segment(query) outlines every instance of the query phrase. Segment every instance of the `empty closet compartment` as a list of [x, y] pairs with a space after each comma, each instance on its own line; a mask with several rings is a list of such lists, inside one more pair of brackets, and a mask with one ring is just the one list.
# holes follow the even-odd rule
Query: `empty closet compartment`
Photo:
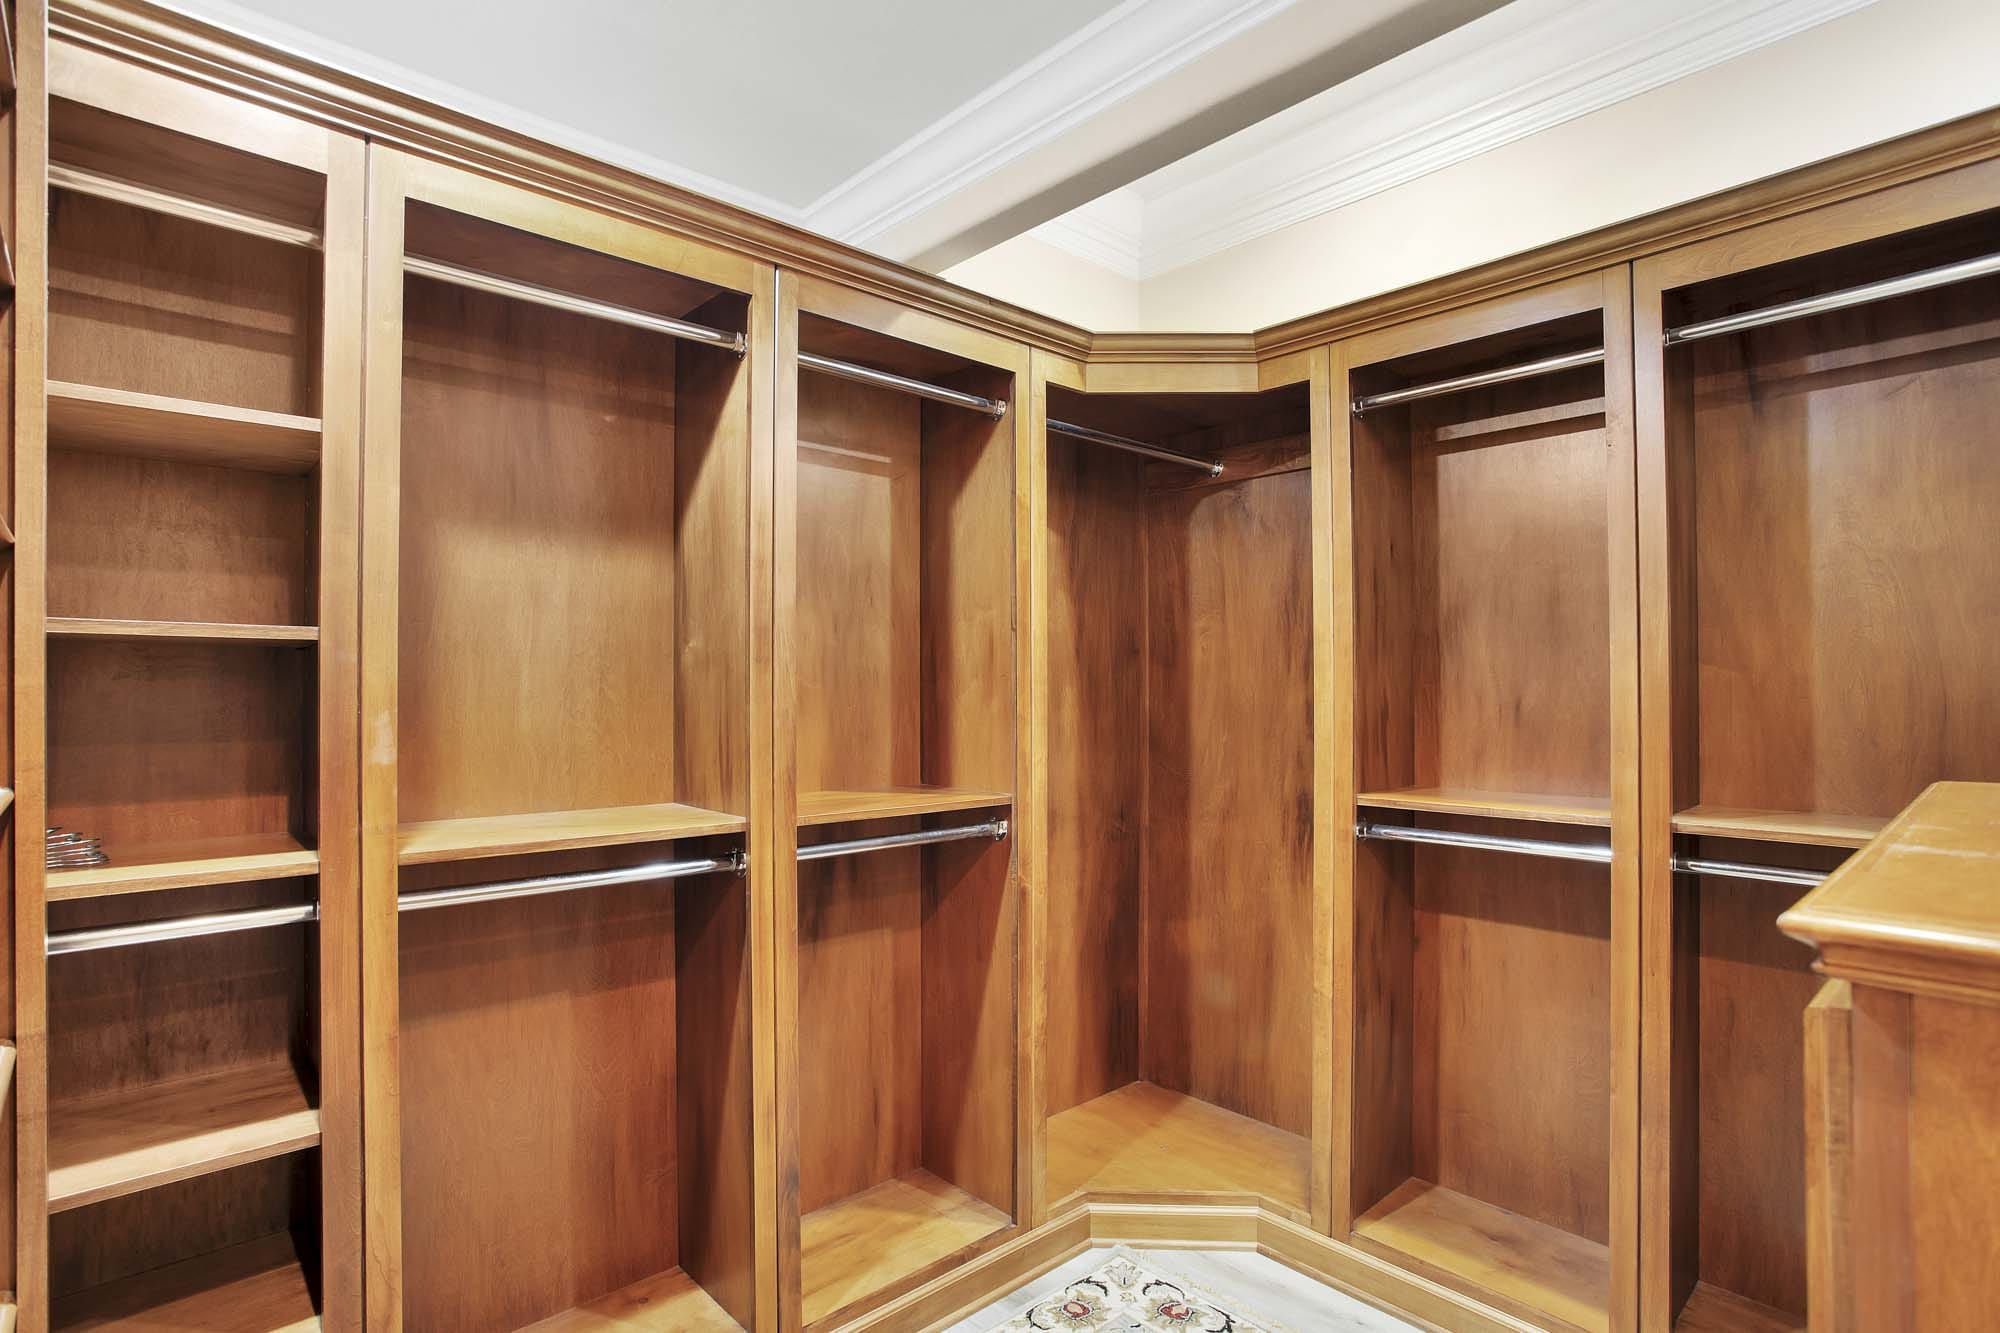
[[166, 1320], [178, 1327], [268, 1329], [316, 1319], [320, 1288], [320, 1110], [317, 969], [312, 880], [164, 890], [138, 899], [112, 897], [51, 902], [47, 983], [49, 1040], [48, 1189], [51, 1294], [56, 1328]]
[[810, 1328], [842, 1322], [936, 1274], [1011, 1231], [1016, 1213], [1018, 897], [1007, 821], [1015, 785], [1015, 379], [1012, 371], [806, 311], [799, 316], [796, 435], [780, 442], [781, 579], [789, 583], [792, 732], [799, 851], [790, 973], [795, 1035], [800, 1322]]
[[313, 763], [319, 536], [320, 176], [57, 98], [51, 106], [48, 483], [49, 821], [100, 846], [106, 867], [52, 874], [49, 896], [313, 872]]
[[1676, 743], [1688, 756], [1676, 769], [1677, 832], [1859, 846], [1933, 780], [2000, 778], [2000, 544], [1993, 540], [2000, 485], [1989, 442], [1999, 404], [2000, 211], [1990, 211], [1663, 292], [1668, 498], [1673, 560]]
[[1353, 369], [1349, 380], [1356, 619], [1357, 799], [1365, 809], [1419, 811], [1608, 827], [1611, 767], [1610, 636], [1607, 471], [1614, 457], [1605, 435], [1602, 316], [1591, 311]]
[[[682, 253], [684, 243], [397, 162], [391, 172], [418, 183], [403, 212], [400, 404], [393, 437], [369, 442], [392, 457], [400, 504], [394, 525], [397, 881], [393, 942], [402, 1323], [441, 1333], [624, 1320], [655, 1329], [738, 1329], [754, 1322], [749, 891], [741, 860], [749, 798], [750, 369], [743, 350], [747, 295], [645, 261]], [[424, 188], [486, 211], [476, 214], [428, 200]]]
[[1631, 496], [1611, 470], [1630, 459], [1629, 437], [1607, 433], [1602, 284], [1595, 278], [1479, 310], [1454, 342], [1450, 323], [1357, 339], [1342, 405], [1349, 411], [1354, 619], [1354, 768], [1358, 823], [1351, 896], [1352, 1067], [1346, 1213], [1356, 1245], [1545, 1327], [1608, 1328], [1613, 1302], [1614, 1100], [1618, 1051], [1612, 842], [1613, 495]]
[[1109, 1199], [1246, 1198], [1301, 1221], [1311, 1220], [1313, 1073], [1313, 928], [1313, 632], [1310, 423], [1307, 385], [1298, 383], [1254, 394], [1085, 394], [1052, 384], [1047, 391], [1047, 901], [1047, 1192], [1052, 1212], [1085, 1195]]
[[828, 1326], [949, 1267], [1011, 1229], [1016, 1209], [1016, 890], [1003, 811], [855, 823], [802, 831], [798, 875], [797, 1011], [802, 1322], [808, 1328]]
[[[1656, 440], [1662, 484], [1648, 496], [1666, 537], [1660, 598], [1672, 828], [1671, 931], [1654, 966], [1671, 966], [1670, 1012], [1649, 1030], [1669, 1037], [1660, 1122], [1674, 1217], [1658, 1300], [1681, 1327], [1804, 1327], [1808, 1305], [1801, 1014], [1815, 992], [1810, 952], [1779, 933], [1777, 917], [1934, 780], [2000, 778], [2000, 552], [1994, 540], [2000, 476], [1989, 441], [2000, 404], [2000, 210], [1988, 210], [1804, 254], [1805, 235], [1770, 230], [1771, 245], [1691, 247], [1638, 265], [1634, 281], [1659, 301], [1658, 363], [1665, 396]], [[1831, 215], [1806, 235], [1862, 236], [1887, 207], [1855, 225]], [[1918, 201], [1906, 217], [1935, 217], [1939, 204]], [[1740, 269], [1746, 253], [1779, 261]]]
[[1014, 789], [1014, 419], [1007, 409], [1015, 388], [1009, 371], [806, 312], [800, 315], [794, 513], [778, 520], [792, 525], [792, 605], [797, 811], [800, 825], [1008, 805]]

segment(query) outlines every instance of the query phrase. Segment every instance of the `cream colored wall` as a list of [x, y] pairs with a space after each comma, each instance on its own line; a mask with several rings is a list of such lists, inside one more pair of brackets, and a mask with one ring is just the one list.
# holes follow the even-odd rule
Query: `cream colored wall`
[[[1530, 249], [2000, 104], [2000, 0], [1880, 0], [1874, 5], [1607, 108], [1141, 283], [1098, 268], [1099, 280], [1086, 281], [1072, 269], [1052, 283], [1046, 245], [1023, 236], [946, 272], [954, 281], [1095, 329], [1244, 331], [1333, 307]], [[1135, 306], [1136, 322], [1113, 326], [1101, 316]]]

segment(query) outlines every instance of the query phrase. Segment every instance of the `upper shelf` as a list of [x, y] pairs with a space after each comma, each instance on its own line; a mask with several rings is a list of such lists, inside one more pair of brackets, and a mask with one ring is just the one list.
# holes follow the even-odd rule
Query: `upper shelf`
[[1011, 805], [1009, 793], [934, 786], [913, 786], [860, 790], [820, 791], [801, 793], [798, 799], [797, 823], [801, 827]]
[[1449, 787], [1414, 787], [1359, 793], [1357, 803], [1363, 807], [1596, 827], [1611, 827], [1610, 801], [1606, 798], [1495, 791]]
[[319, 419], [52, 380], [48, 384], [48, 434], [52, 446], [288, 474], [306, 474], [316, 466], [320, 455], [322, 423]]
[[310, 645], [317, 642], [320, 631], [314, 626], [222, 623], [51, 616], [46, 621], [47, 632], [53, 637], [125, 642], [167, 641], [220, 645]]
[[113, 863], [101, 866], [48, 871], [46, 897], [50, 902], [220, 884], [232, 884], [315, 875], [318, 871], [318, 854], [287, 834], [261, 834], [207, 839], [179, 843], [108, 847]]
[[51, 1104], [48, 1141], [50, 1211], [62, 1211], [310, 1147], [320, 1142], [319, 1118], [289, 1062], [272, 1062]]
[[737, 833], [748, 827], [746, 818], [675, 802], [608, 808], [476, 817], [403, 824], [398, 832], [399, 864], [409, 865], [478, 858], [610, 846]]
[[1800, 845], [1857, 848], [1864, 846], [1880, 832], [1889, 821], [1877, 817], [1736, 808], [1710, 804], [1700, 804], [1676, 813], [1671, 820], [1674, 833], [1742, 839]]

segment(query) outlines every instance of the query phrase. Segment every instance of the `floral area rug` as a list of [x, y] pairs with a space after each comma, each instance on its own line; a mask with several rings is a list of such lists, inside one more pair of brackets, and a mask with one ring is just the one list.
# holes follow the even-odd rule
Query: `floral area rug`
[[1068, 1333], [1073, 1330], [1105, 1333], [1287, 1333], [1281, 1325], [1254, 1316], [1232, 1301], [1226, 1305], [1184, 1280], [1148, 1270], [1121, 1253], [1090, 1274], [1070, 1282], [1061, 1292], [1046, 1297], [1022, 1314], [993, 1328], [990, 1333]]

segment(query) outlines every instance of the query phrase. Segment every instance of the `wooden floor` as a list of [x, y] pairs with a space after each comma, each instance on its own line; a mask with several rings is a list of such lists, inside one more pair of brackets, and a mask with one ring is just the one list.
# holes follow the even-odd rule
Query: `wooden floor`
[[1609, 1254], [1606, 1246], [1413, 1177], [1358, 1219], [1353, 1232], [1358, 1245], [1541, 1324], [1594, 1332], [1608, 1328]]
[[1054, 1116], [1048, 1126], [1049, 1195], [1055, 1206], [1080, 1193], [1116, 1196], [1160, 1195], [1169, 1197], [1213, 1193], [1253, 1196], [1299, 1221], [1309, 1221], [1310, 1143], [1307, 1139], [1188, 1096], [1147, 1083], [1137, 1081]]
[[1803, 1317], [1794, 1316], [1703, 1283], [1696, 1286], [1675, 1323], [1675, 1333], [1803, 1333], [1808, 1325]]
[[816, 1210], [802, 1218], [803, 1321], [809, 1326], [905, 1276], [977, 1242], [1011, 1224], [1006, 1214], [921, 1168]]
[[678, 1268], [643, 1279], [600, 1299], [530, 1325], [523, 1333], [732, 1333], [740, 1333], [740, 1327], [695, 1281]]
[[167, 1330], [201, 1330], [205, 1333], [283, 1333], [320, 1328], [311, 1295], [291, 1237], [281, 1233], [56, 1300], [50, 1325], [57, 1330], [134, 1329]]

